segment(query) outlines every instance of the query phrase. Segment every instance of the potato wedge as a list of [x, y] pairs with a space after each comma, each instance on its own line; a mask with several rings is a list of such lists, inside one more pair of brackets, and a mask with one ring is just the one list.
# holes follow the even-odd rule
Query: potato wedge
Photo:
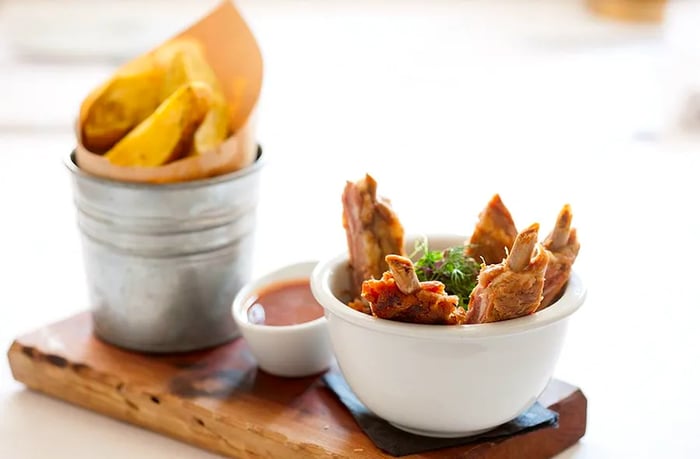
[[199, 42], [189, 39], [178, 39], [161, 48], [156, 52], [158, 59], [167, 64], [168, 68], [165, 76], [161, 94], [166, 96], [183, 84], [195, 81], [201, 81], [210, 85], [214, 94], [214, 99], [211, 110], [207, 115], [201, 126], [197, 129], [190, 154], [200, 154], [214, 149], [229, 136], [229, 121], [228, 106], [219, 81], [215, 73], [206, 60], [203, 48]]
[[162, 86], [166, 71], [152, 56], [147, 55], [130, 63], [118, 70], [110, 80], [92, 92], [81, 105], [80, 120], [82, 143], [90, 152], [103, 153], [111, 148], [132, 129], [145, 119], [157, 108], [161, 101], [157, 88]]
[[194, 137], [194, 141], [191, 149], [188, 155], [197, 155], [211, 151], [219, 146], [230, 134], [229, 128], [230, 124], [229, 120], [228, 107], [226, 101], [221, 98], [215, 98], [210, 109], [202, 123], [196, 131]]
[[153, 167], [160, 166], [185, 156], [189, 151], [193, 142], [194, 133], [204, 119], [212, 105], [213, 93], [211, 89], [207, 84], [200, 82], [191, 82], [180, 87], [157, 108], [151, 115], [132, 130], [110, 150], [104, 156], [113, 164], [123, 166], [130, 166]]
[[179, 39], [171, 42], [155, 51], [155, 57], [167, 70], [161, 90], [161, 100], [166, 98], [182, 85], [194, 81], [201, 81], [209, 84], [214, 92], [223, 95], [219, 81], [206, 59], [202, 45], [197, 41], [190, 39]]

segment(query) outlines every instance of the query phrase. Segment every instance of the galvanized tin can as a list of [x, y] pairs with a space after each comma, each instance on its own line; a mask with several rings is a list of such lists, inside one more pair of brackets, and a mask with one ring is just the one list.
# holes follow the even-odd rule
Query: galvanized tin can
[[84, 173], [76, 165], [73, 153], [65, 163], [71, 174], [95, 333], [107, 342], [133, 350], [152, 352], [182, 352], [214, 346], [236, 337], [238, 332], [231, 313], [232, 302], [240, 287], [250, 279], [260, 171], [262, 166], [262, 153], [260, 149], [255, 163], [238, 172], [203, 180], [175, 184], [157, 185], [111, 181]]

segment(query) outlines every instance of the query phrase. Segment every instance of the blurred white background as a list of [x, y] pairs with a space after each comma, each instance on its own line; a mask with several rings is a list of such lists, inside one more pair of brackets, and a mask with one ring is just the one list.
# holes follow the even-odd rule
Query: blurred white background
[[[263, 185], [255, 263], [257, 275], [291, 260], [325, 257], [344, 249], [339, 197], [344, 181], [373, 172], [410, 232], [471, 232], [477, 213], [493, 193], [500, 192], [520, 227], [537, 220], [548, 228], [562, 204], [570, 201], [583, 246], [576, 266], [589, 287], [589, 300], [573, 321], [556, 376], [581, 386], [590, 399], [588, 435], [562, 457], [697, 457], [700, 372], [699, 302], [696, 290], [700, 227], [695, 196], [700, 196], [700, 107], [700, 11], [695, 1], [671, 0], [662, 23], [638, 24], [596, 17], [578, 0], [514, 0], [358, 1], [242, 0], [237, 3], [258, 38], [265, 60], [265, 78], [260, 109], [259, 137], [268, 160]], [[72, 125], [82, 98], [123, 61], [153, 46], [203, 15], [215, 1], [5, 1], [0, 4], [0, 244], [1, 264], [0, 347], [7, 347], [18, 334], [87, 308], [80, 250], [67, 175], [61, 163], [73, 147]], [[0, 363], [0, 458], [92, 457], [98, 444], [102, 459], [128, 457], [214, 457], [200, 451], [26, 391], [12, 380], [8, 366]]]

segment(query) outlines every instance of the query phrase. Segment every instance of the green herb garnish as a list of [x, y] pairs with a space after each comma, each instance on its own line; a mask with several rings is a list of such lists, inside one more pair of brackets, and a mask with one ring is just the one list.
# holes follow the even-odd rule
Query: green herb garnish
[[443, 251], [433, 251], [429, 250], [427, 238], [416, 241], [414, 252], [409, 257], [413, 259], [422, 252], [422, 256], [414, 263], [419, 281], [441, 281], [445, 286], [446, 292], [459, 297], [459, 306], [467, 309], [471, 292], [477, 284], [477, 279], [480, 269], [480, 264], [471, 257], [465, 255], [463, 246], [449, 248]]

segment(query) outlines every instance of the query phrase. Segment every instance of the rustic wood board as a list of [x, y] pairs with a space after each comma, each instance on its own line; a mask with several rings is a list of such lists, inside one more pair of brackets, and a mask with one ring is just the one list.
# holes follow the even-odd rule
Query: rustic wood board
[[[242, 339], [205, 351], [174, 355], [146, 355], [125, 351], [106, 344], [93, 336], [90, 314], [82, 313], [17, 339], [7, 353], [14, 378], [35, 390], [133, 424], [138, 425], [229, 457], [272, 457], [279, 458], [348, 457], [382, 458], [390, 457], [377, 449], [359, 428], [350, 414], [318, 378], [281, 379], [259, 371]], [[559, 412], [559, 427], [548, 427], [504, 439], [487, 441], [406, 457], [413, 458], [473, 458], [550, 457], [572, 445], [585, 434], [587, 400], [580, 390], [566, 383], [554, 380], [540, 398], [541, 404]]]

